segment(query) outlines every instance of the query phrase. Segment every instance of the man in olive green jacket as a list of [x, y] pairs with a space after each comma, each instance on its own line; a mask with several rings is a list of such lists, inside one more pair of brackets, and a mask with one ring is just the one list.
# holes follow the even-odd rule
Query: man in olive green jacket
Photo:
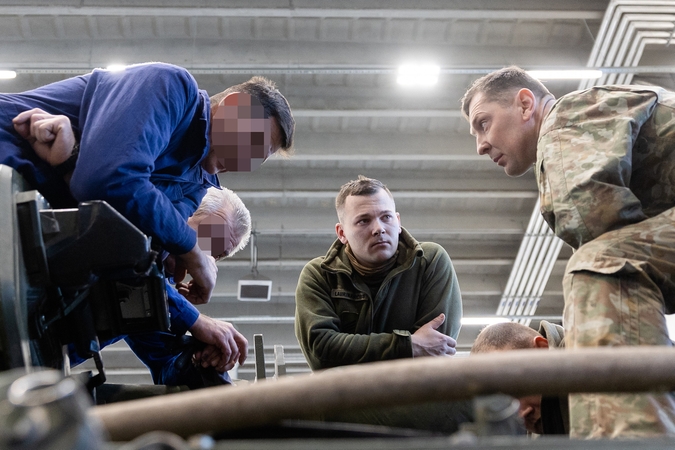
[[391, 193], [380, 181], [361, 177], [345, 184], [335, 200], [339, 221], [336, 225], [337, 239], [325, 256], [316, 258], [307, 264], [300, 275], [296, 292], [296, 336], [312, 370], [351, 364], [410, 357], [454, 355], [462, 312], [461, 296], [456, 275], [449, 256], [440, 245], [429, 242], [418, 243], [402, 226]]

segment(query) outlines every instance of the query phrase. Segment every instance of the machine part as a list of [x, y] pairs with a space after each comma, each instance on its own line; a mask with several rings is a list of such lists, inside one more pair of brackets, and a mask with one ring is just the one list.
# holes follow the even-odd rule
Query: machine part
[[261, 380], [266, 378], [265, 361], [264, 349], [263, 338], [263, 334], [254, 334], [254, 346], [255, 368], [255, 381]]
[[118, 448], [118, 450], [192, 450], [197, 449], [208, 448], [210, 447], [197, 447], [190, 445], [184, 440], [178, 436], [172, 433], [160, 431], [145, 434], [129, 442]]
[[200, 433], [229, 430], [273, 424], [285, 419], [308, 419], [333, 411], [345, 411], [358, 408], [412, 404], [430, 401], [471, 399], [476, 396], [503, 393], [516, 397], [536, 394], [559, 395], [575, 392], [624, 392], [671, 391], [675, 386], [675, 348], [641, 346], [639, 353], [632, 347], [596, 348], [570, 351], [536, 352], [529, 350], [506, 351], [460, 358], [416, 358], [349, 366], [311, 374], [280, 378], [278, 381], [223, 388], [217, 387], [156, 398], [95, 407], [90, 412], [103, 423], [113, 440], [130, 440], [148, 431], [165, 430], [184, 436]]
[[27, 323], [28, 323], [27, 299], [29, 287], [21, 247], [19, 235], [19, 224], [15, 206], [15, 198], [18, 193], [26, 191], [28, 187], [22, 177], [15, 171], [8, 166], [0, 165], [0, 223], [0, 284], [0, 371], [22, 367], [28, 371], [31, 367], [31, 354]]
[[51, 282], [59, 286], [80, 286], [90, 282], [89, 274], [93, 272], [99, 276], [107, 272], [117, 272], [125, 268], [128, 274], [138, 275], [148, 274], [157, 254], [150, 249], [150, 239], [108, 204], [102, 201], [81, 202], [77, 209], [50, 210], [40, 211], [40, 215], [55, 219], [61, 231], [55, 234], [43, 235], [49, 267]]
[[478, 436], [503, 436], [526, 435], [526, 430], [523, 424], [522, 418], [519, 417], [519, 406], [520, 402], [515, 398], [507, 395], [500, 394], [476, 397], [473, 402], [475, 418], [473, 428]]
[[111, 274], [102, 275], [100, 279], [91, 288], [90, 300], [94, 317], [95, 326], [99, 339], [103, 341], [121, 335], [155, 330], [160, 331], [168, 331], [169, 327], [168, 299], [166, 293], [165, 280], [154, 262], [147, 273], [142, 276], [128, 277], [116, 277]]
[[44, 206], [46, 202], [42, 196], [36, 191], [32, 191], [20, 192], [16, 194], [16, 209], [19, 222], [21, 226], [20, 238], [26, 271], [30, 283], [37, 286], [45, 286], [50, 284], [49, 272], [44, 243], [42, 236], [43, 232], [39, 212]]
[[0, 447], [10, 449], [70, 449], [79, 450], [101, 448], [103, 440], [103, 432], [99, 424], [92, 418], [87, 416], [87, 410], [91, 403], [89, 397], [82, 387], [75, 379], [63, 377], [57, 370], [39, 370], [29, 374], [20, 369], [4, 373], [0, 378]]
[[274, 377], [278, 378], [286, 375], [286, 366], [283, 345], [274, 345], [274, 363], [275, 373]]

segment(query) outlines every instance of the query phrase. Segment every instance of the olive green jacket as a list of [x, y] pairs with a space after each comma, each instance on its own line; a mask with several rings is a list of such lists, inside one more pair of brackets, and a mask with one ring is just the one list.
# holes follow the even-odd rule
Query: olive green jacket
[[447, 319], [437, 330], [457, 339], [462, 313], [461, 295], [456, 275], [449, 256], [440, 245], [429, 242], [419, 243], [403, 228], [399, 238], [399, 251], [397, 263], [383, 281], [375, 298], [371, 298], [370, 291], [360, 275], [353, 270], [342, 243], [337, 239], [324, 257], [315, 258], [305, 266], [299, 278], [296, 293], [295, 331], [302, 350], [312, 370], [351, 364], [412, 357], [411, 334], [441, 313], [445, 313]]

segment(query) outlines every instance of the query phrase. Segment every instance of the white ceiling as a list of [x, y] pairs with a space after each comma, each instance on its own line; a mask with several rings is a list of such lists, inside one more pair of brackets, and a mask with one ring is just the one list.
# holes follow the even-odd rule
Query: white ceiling
[[[651, 83], [675, 89], [675, 1], [539, 0], [306, 1], [256, 0], [222, 2], [186, 0], [156, 1], [0, 1], [0, 69], [17, 70], [17, 79], [0, 81], [0, 92], [18, 92], [114, 63], [161, 61], [188, 67], [203, 88], [212, 94], [259, 73], [273, 79], [290, 102], [297, 122], [295, 156], [288, 160], [272, 159], [254, 174], [223, 174], [220, 183], [238, 192], [251, 211], [257, 232], [259, 271], [274, 280], [272, 300], [268, 303], [237, 303], [237, 279], [250, 272], [250, 248], [220, 265], [217, 293], [203, 311], [219, 317], [272, 316], [239, 326], [247, 333], [264, 332], [269, 344], [295, 345], [289, 318], [293, 315], [295, 283], [303, 264], [313, 257], [324, 254], [334, 238], [334, 196], [343, 183], [361, 174], [383, 180], [393, 191], [404, 226], [420, 240], [435, 240], [446, 248], [454, 262], [463, 295], [466, 316], [496, 315], [536, 202], [536, 188], [532, 174], [511, 180], [488, 159], [476, 155], [474, 143], [459, 110], [459, 99], [471, 81], [490, 70], [513, 64], [529, 69], [600, 67], [617, 67], [600, 82]], [[396, 84], [394, 71], [400, 63], [417, 60], [437, 63], [442, 69], [439, 83], [431, 89], [406, 90]], [[550, 278], [542, 277], [543, 294], [535, 315], [559, 317], [562, 311], [561, 279], [570, 250], [564, 246], [559, 256], [554, 255]], [[579, 80], [545, 82], [555, 96], [583, 87]], [[465, 349], [470, 346], [479, 328], [465, 325], [458, 344]]]

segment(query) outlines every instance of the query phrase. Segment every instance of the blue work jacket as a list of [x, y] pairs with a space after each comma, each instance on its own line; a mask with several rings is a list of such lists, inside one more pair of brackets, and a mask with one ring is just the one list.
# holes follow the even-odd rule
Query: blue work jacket
[[[0, 163], [14, 168], [56, 208], [73, 207], [79, 202], [90, 200], [105, 200], [142, 231], [171, 253], [182, 254], [192, 249], [196, 242], [196, 232], [187, 226], [187, 219], [197, 208], [208, 187], [219, 185], [217, 177], [204, 171], [200, 163], [208, 152], [210, 129], [210, 101], [206, 92], [199, 89], [193, 77], [184, 68], [162, 63], [150, 63], [130, 66], [120, 72], [97, 69], [88, 74], [60, 81], [26, 92], [0, 95]], [[48, 164], [38, 158], [29, 144], [14, 130], [12, 119], [20, 113], [33, 108], [39, 108], [51, 114], [66, 115], [69, 119], [81, 148], [69, 188]], [[169, 293], [172, 331], [187, 330], [199, 315], [196, 309], [172, 288]]]

